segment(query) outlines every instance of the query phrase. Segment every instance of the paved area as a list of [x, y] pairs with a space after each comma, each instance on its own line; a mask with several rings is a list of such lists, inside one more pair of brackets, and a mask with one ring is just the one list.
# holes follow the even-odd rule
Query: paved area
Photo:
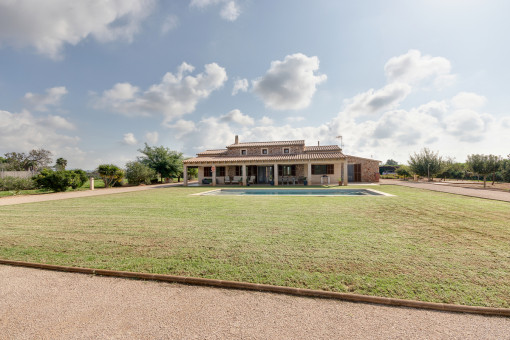
[[467, 188], [454, 186], [445, 185], [444, 183], [440, 183], [414, 182], [410, 181], [390, 180], [383, 179], [379, 182], [382, 184], [388, 184], [404, 186], [423, 189], [442, 192], [489, 199], [510, 202], [510, 192], [497, 191], [493, 190], [487, 190], [471, 188]]
[[297, 297], [267, 293], [241, 291], [104, 277], [7, 266], [0, 266], [0, 339], [122, 339], [126, 338], [149, 339], [364, 339], [510, 339], [510, 318], [439, 312], [319, 299]]
[[153, 185], [126, 187], [117, 187], [105, 189], [78, 191], [32, 195], [10, 196], [0, 198], [0, 206], [5, 205], [9, 205], [57, 200], [68, 199], [72, 198], [85, 197], [104, 195], [129, 192], [140, 191], [177, 186], [183, 186], [182, 182], [180, 183], [158, 184]]

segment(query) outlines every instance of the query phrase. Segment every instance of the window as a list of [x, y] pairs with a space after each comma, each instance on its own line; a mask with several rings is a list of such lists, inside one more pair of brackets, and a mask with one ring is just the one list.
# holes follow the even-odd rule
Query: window
[[332, 164], [325, 164], [323, 165], [312, 165], [312, 175], [330, 175], [334, 174], [334, 165]]
[[289, 154], [290, 153], [290, 149], [288, 148], [284, 148], [283, 151], [284, 154]]
[[267, 155], [268, 153], [268, 149], [262, 149], [262, 153], [263, 155]]
[[224, 177], [225, 175], [225, 167], [216, 167], [216, 176], [219, 177]]
[[278, 170], [279, 174], [279, 176], [296, 176], [296, 167], [295, 165], [292, 165], [288, 166], [279, 166]]
[[246, 149], [242, 149], [241, 151], [241, 155], [247, 155], [247, 150]]
[[242, 176], [242, 166], [236, 166], [235, 169], [235, 176]]
[[204, 167], [204, 177], [212, 177], [212, 171], [211, 167]]

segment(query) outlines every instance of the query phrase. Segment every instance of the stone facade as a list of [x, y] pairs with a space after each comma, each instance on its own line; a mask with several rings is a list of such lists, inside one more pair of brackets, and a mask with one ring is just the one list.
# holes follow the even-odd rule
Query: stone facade
[[246, 156], [257, 156], [262, 155], [262, 149], [267, 149], [268, 151], [267, 155], [280, 155], [284, 154], [284, 149], [289, 149], [289, 154], [300, 154], [304, 152], [304, 146], [289, 145], [291, 146], [255, 146], [257, 147], [251, 146], [245, 147], [241, 146], [231, 147], [227, 147], [226, 155], [231, 156], [241, 156], [241, 150], [246, 150], [247, 152]]
[[352, 156], [347, 156], [348, 164], [361, 164], [361, 182], [379, 182], [379, 167], [380, 161], [376, 160], [358, 157]]

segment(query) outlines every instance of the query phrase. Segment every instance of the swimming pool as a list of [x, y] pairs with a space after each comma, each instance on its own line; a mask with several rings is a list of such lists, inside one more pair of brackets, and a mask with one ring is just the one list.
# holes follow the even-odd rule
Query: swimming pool
[[194, 195], [221, 196], [227, 195], [244, 196], [329, 196], [393, 196], [388, 194], [371, 189], [319, 189], [321, 188], [313, 189], [288, 189], [266, 188], [260, 189], [218, 189], [196, 194]]

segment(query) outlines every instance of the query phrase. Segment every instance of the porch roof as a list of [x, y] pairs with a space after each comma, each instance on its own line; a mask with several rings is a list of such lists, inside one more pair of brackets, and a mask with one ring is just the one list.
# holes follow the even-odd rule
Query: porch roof
[[269, 155], [249, 156], [204, 156], [187, 159], [183, 163], [187, 165], [192, 164], [232, 163], [241, 164], [251, 162], [261, 163], [265, 162], [269, 163], [280, 162], [289, 162], [296, 161], [307, 162], [312, 161], [343, 160], [347, 157], [341, 152], [332, 152], [328, 153], [314, 153], [292, 154]]

